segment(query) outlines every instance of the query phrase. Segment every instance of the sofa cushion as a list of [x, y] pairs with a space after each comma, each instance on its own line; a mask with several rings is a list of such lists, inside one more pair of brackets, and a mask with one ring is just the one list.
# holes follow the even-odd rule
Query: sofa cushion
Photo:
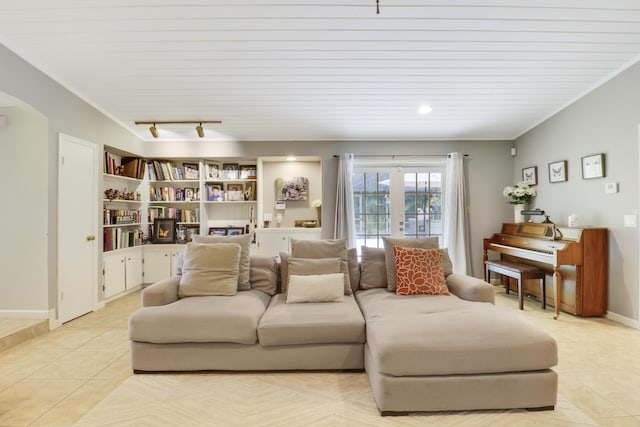
[[394, 246], [395, 264], [397, 273], [396, 278], [396, 293], [399, 295], [416, 295], [420, 294], [429, 295], [448, 295], [449, 292], [445, 282], [442, 259], [443, 251], [438, 249], [407, 248], [400, 246]]
[[334, 273], [330, 274], [310, 275], [299, 275], [291, 274], [289, 278], [289, 282], [286, 300], [286, 303], [301, 303], [324, 302], [342, 302], [344, 295], [344, 275], [341, 273]]
[[521, 318], [487, 303], [479, 303], [462, 300], [453, 295], [422, 295], [400, 296], [382, 289], [358, 290], [356, 297], [366, 320], [368, 345], [375, 356], [380, 372], [393, 376], [454, 375], [531, 371], [549, 369], [557, 364], [557, 346], [555, 340], [544, 331], [528, 323]]
[[277, 292], [278, 276], [278, 263], [274, 257], [254, 256], [250, 256], [250, 284], [252, 289], [256, 289], [264, 292], [269, 295], [273, 295]]
[[385, 261], [387, 281], [387, 290], [394, 293], [396, 289], [396, 278], [395, 259], [393, 249], [395, 245], [411, 248], [422, 248], [429, 249], [438, 248], [438, 237], [426, 238], [400, 238], [382, 237], [385, 251]]
[[235, 296], [209, 296], [185, 298], [169, 304], [161, 306], [145, 307], [135, 312], [129, 319], [129, 338], [133, 341], [156, 343], [217, 342], [247, 344], [253, 344], [257, 342], [257, 331], [258, 323], [271, 298], [263, 292], [256, 290], [249, 291], [239, 291]]
[[322, 240], [301, 240], [291, 239], [291, 256], [298, 258], [310, 258], [315, 259], [339, 257], [341, 261], [340, 273], [344, 273], [344, 291], [345, 295], [352, 295], [351, 282], [350, 282], [348, 258], [346, 243], [345, 239], [332, 240], [328, 239]]
[[281, 284], [281, 292], [285, 294], [288, 290], [289, 278], [292, 274], [299, 275], [312, 275], [336, 273], [340, 272], [340, 258], [309, 259], [299, 258], [294, 258], [284, 253], [280, 253], [281, 262], [280, 266]]
[[347, 252], [349, 275], [350, 282], [352, 293], [359, 289], [360, 279], [361, 274], [360, 271], [360, 264], [358, 261], [358, 254], [356, 248], [351, 248], [347, 250]]
[[383, 248], [374, 248], [363, 246], [361, 248], [362, 252], [361, 267], [360, 289], [387, 288], [386, 268], [385, 251]]
[[241, 251], [239, 267], [238, 290], [247, 290], [251, 289], [250, 282], [250, 248], [251, 234], [242, 234], [244, 235], [230, 236], [207, 236], [193, 235], [191, 240], [195, 243], [238, 243], [241, 247]]
[[185, 246], [183, 268], [178, 287], [178, 294], [179, 298], [212, 295], [233, 295], [237, 292], [240, 251], [240, 245], [234, 243], [206, 244], [189, 243]]
[[284, 294], [277, 294], [272, 299], [258, 326], [258, 333], [260, 344], [264, 346], [298, 345], [309, 344], [340, 343], [363, 343], [365, 339], [365, 324], [360, 310], [353, 296], [344, 296], [344, 302], [293, 304], [286, 304]]

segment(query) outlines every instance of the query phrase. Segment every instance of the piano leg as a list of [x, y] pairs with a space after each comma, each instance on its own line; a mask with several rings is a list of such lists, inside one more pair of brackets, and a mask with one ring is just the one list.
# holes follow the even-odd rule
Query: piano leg
[[560, 312], [560, 293], [562, 278], [559, 270], [559, 266], [555, 266], [554, 269], [553, 279], [554, 293], [554, 302], [555, 314], [554, 319], [558, 319]]

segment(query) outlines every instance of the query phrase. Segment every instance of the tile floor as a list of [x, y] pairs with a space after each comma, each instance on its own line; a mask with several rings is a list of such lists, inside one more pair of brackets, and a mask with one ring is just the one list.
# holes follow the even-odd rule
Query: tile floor
[[[109, 303], [106, 308], [72, 321], [53, 331], [0, 352], [0, 426], [70, 426], [105, 399], [107, 395], [132, 375], [129, 364], [127, 329], [127, 318], [139, 305], [139, 292]], [[517, 297], [498, 292], [497, 303], [549, 331], [558, 340], [560, 361], [556, 369], [560, 379], [560, 392], [563, 397], [602, 426], [640, 426], [640, 331], [600, 318], [578, 318], [563, 313], [558, 321], [553, 321], [553, 310], [542, 311], [535, 301], [527, 301], [523, 312], [517, 310]], [[464, 425], [473, 425], [475, 415], [464, 416]]]

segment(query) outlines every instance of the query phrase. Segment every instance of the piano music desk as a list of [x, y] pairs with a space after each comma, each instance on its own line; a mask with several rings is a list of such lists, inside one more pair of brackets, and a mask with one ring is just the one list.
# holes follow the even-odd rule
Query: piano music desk
[[[536, 279], [540, 280], [541, 292], [542, 295], [541, 302], [542, 309], [546, 309], [545, 271], [532, 265], [501, 260], [487, 260], [485, 263], [485, 279], [489, 284], [490, 276], [490, 272], [492, 271], [501, 275], [511, 277], [517, 279], [517, 288], [519, 303], [519, 309], [523, 311], [523, 300], [522, 281], [528, 279]], [[506, 293], [509, 294], [509, 286], [507, 283], [506, 288]]]

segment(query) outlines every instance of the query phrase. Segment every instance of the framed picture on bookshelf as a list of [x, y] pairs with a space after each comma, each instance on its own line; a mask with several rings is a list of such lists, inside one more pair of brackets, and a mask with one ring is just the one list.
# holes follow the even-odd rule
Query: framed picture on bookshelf
[[196, 201], [195, 197], [195, 193], [193, 188], [185, 188], [184, 191], [184, 197], [185, 201]]
[[231, 236], [240, 235], [244, 234], [244, 227], [227, 227], [227, 231], [226, 235]]
[[245, 184], [244, 191], [244, 200], [247, 201], [255, 201], [256, 199], [256, 182], [249, 182]]
[[210, 201], [223, 201], [224, 199], [224, 193], [221, 184], [208, 184], [206, 185], [207, 191], [207, 200]]
[[185, 179], [190, 180], [195, 180], [199, 179], [199, 169], [198, 164], [192, 163], [183, 163], [184, 173], [184, 175]]
[[239, 170], [240, 178], [243, 179], [256, 179], [257, 175], [257, 170], [256, 165], [239, 165]]
[[226, 179], [238, 179], [239, 164], [235, 163], [223, 163], [223, 178]]
[[226, 189], [227, 201], [242, 201], [244, 197], [244, 185], [240, 183], [234, 183], [232, 184], [227, 184]]
[[210, 235], [226, 235], [227, 233], [227, 227], [210, 227], [208, 233]]
[[206, 165], [206, 179], [209, 180], [214, 180], [222, 178], [221, 173], [221, 164], [218, 162], [207, 162]]
[[152, 243], [175, 243], [176, 235], [176, 223], [175, 219], [171, 218], [154, 218], [153, 228]]
[[192, 236], [195, 235], [199, 235], [200, 233], [200, 226], [198, 225], [189, 225], [185, 226], [185, 238], [186, 242], [191, 242], [192, 240]]

